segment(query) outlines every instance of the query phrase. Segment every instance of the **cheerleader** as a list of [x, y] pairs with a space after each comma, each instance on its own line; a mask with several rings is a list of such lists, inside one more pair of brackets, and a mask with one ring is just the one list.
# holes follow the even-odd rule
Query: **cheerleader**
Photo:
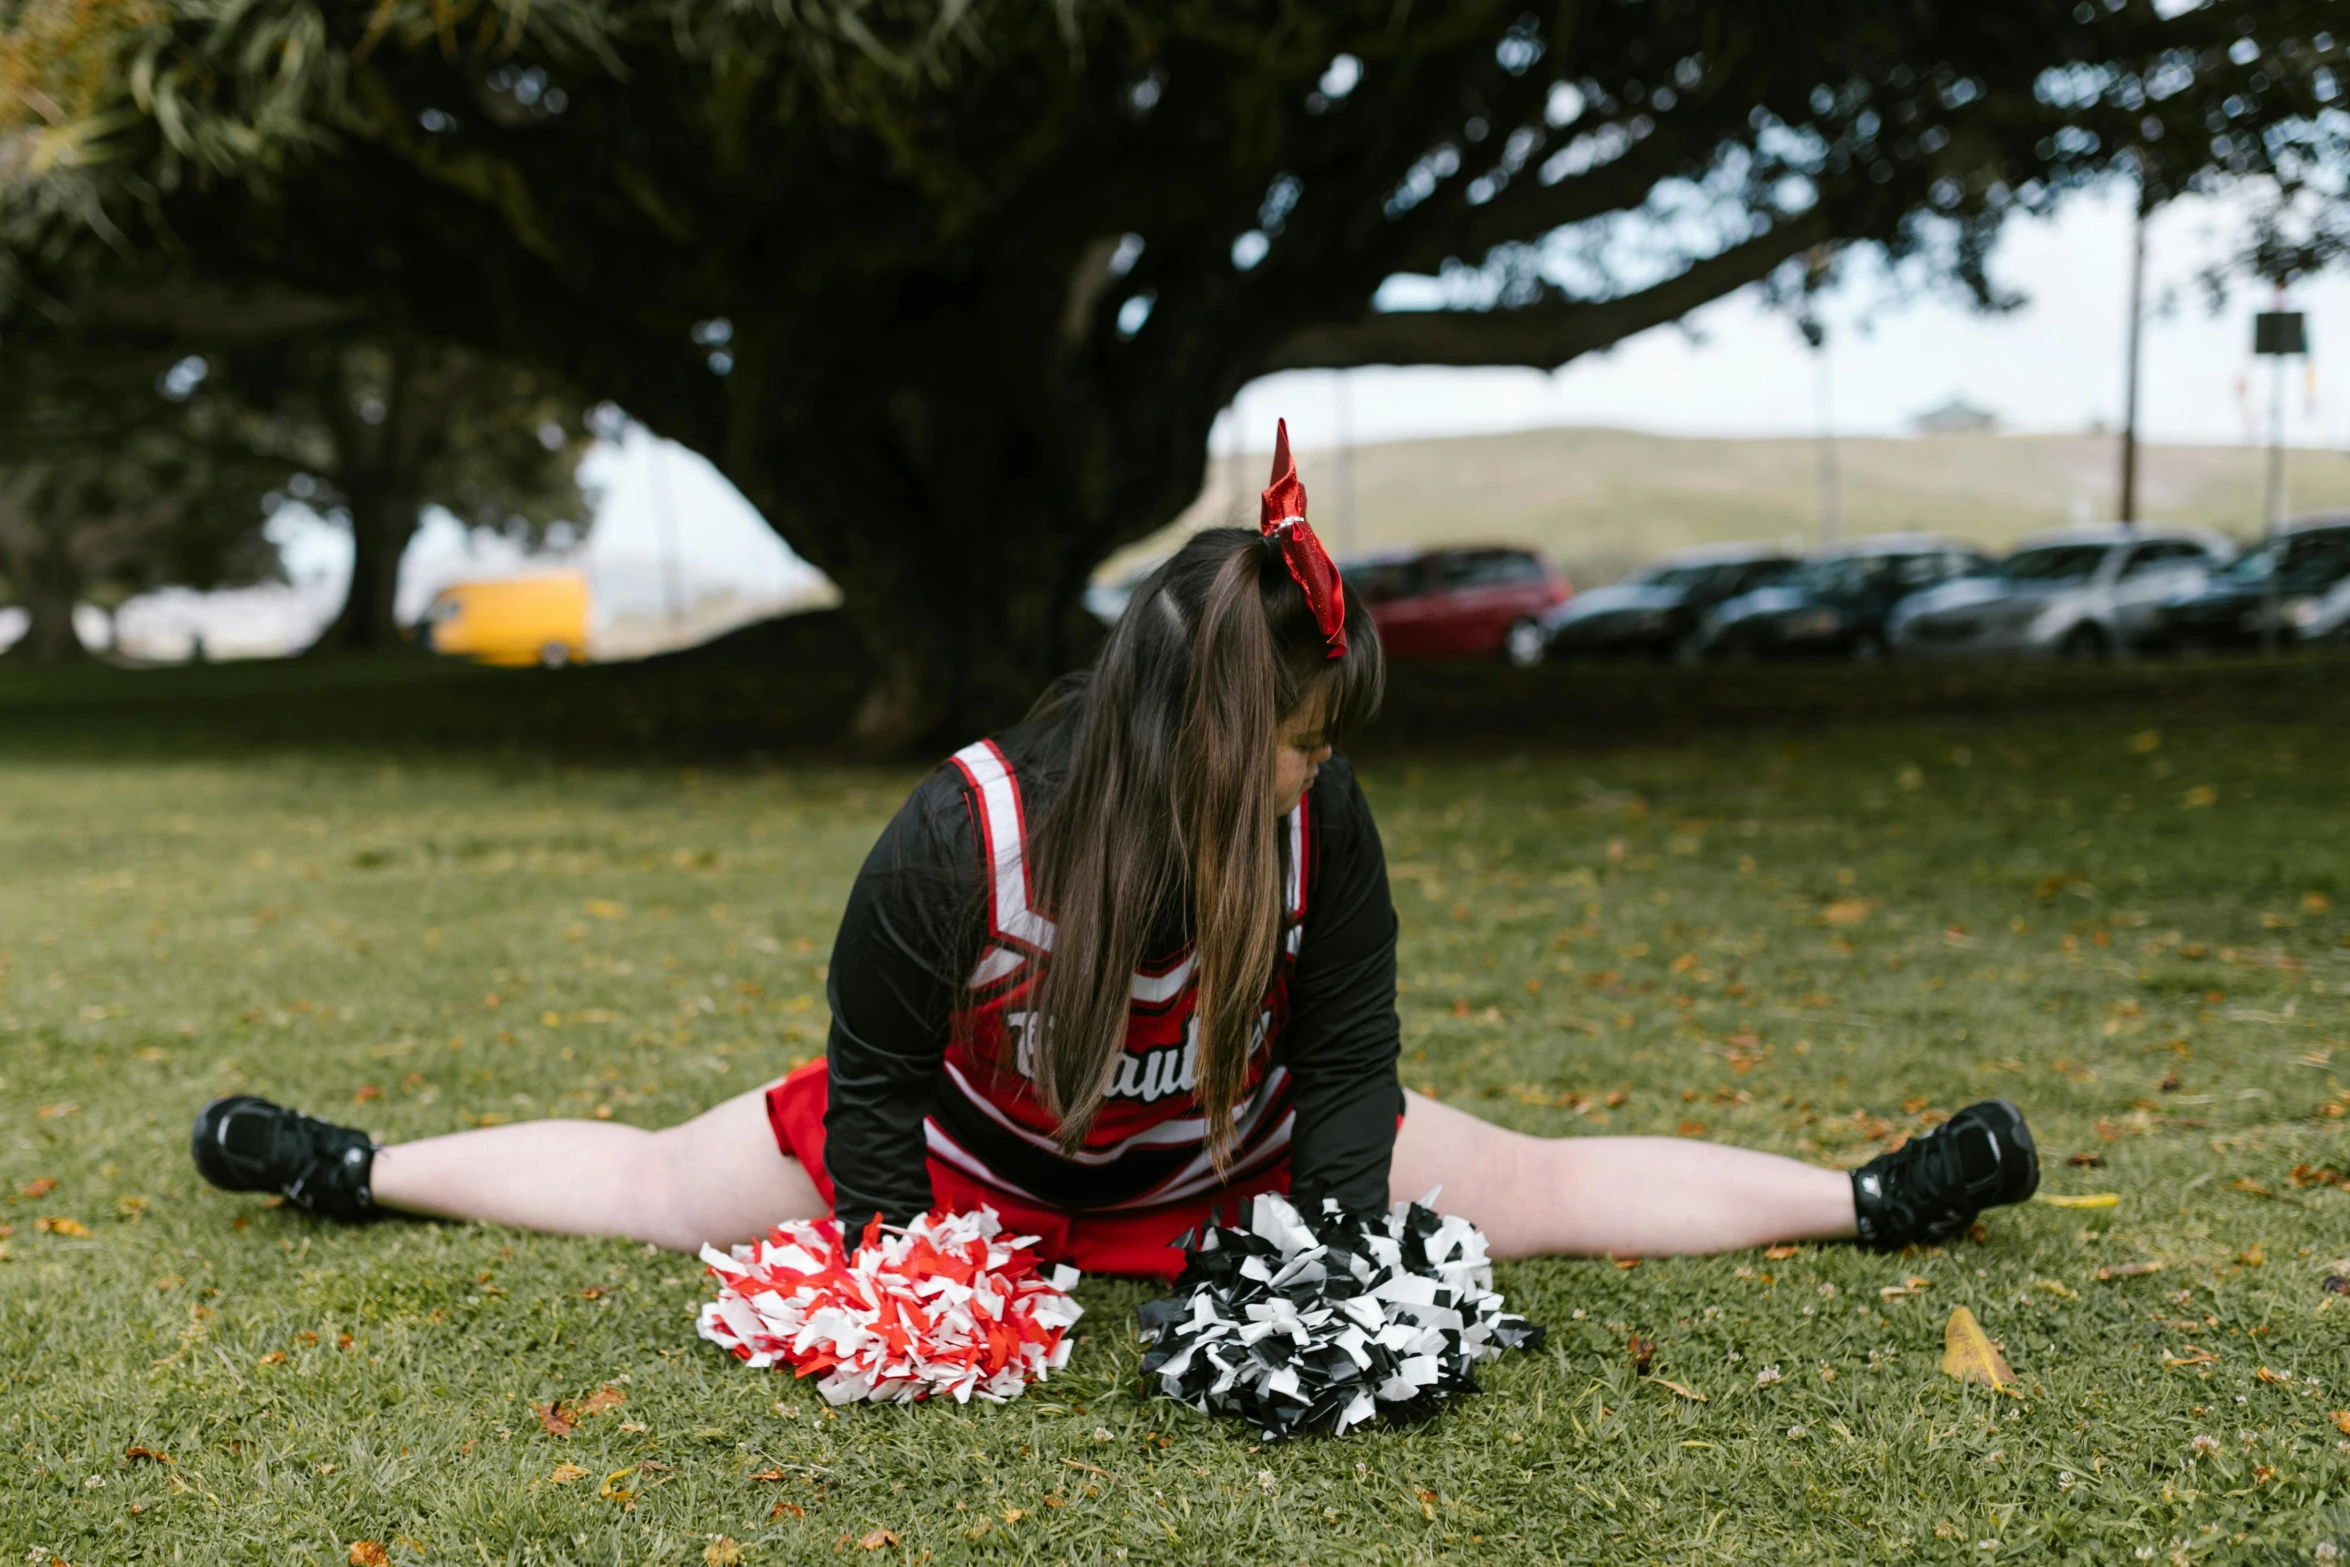
[[1259, 1190], [1370, 1210], [1441, 1187], [1440, 1207], [1481, 1227], [1495, 1256], [1698, 1254], [1788, 1241], [1850, 1239], [1878, 1249], [1940, 1241], [2037, 1187], [2035, 1147], [2015, 1106], [1988, 1101], [1850, 1172], [1683, 1138], [1525, 1136], [1400, 1087], [1395, 918], [1374, 816], [1336, 742], [1374, 716], [1385, 680], [1377, 634], [1313, 533], [1283, 429], [1258, 531], [1203, 530], [1138, 586], [1090, 671], [1057, 684], [1018, 726], [959, 750], [920, 784], [883, 833], [853, 884], [827, 976], [832, 1021], [825, 1059], [666, 1130], [548, 1119], [391, 1145], [248, 1095], [214, 1100], [196, 1116], [192, 1152], [201, 1175], [224, 1190], [277, 1192], [308, 1213], [352, 1221], [390, 1212], [640, 1240], [679, 1250], [753, 1240], [779, 1221], [836, 1214], [852, 1238], [868, 1220], [991, 1205], [1047, 1258], [1095, 1272], [1165, 1278], [1181, 1269], [1174, 1239]]

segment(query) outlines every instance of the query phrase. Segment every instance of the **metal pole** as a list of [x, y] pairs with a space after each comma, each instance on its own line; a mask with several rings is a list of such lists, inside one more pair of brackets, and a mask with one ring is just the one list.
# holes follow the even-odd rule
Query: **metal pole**
[[2270, 446], [2266, 486], [2266, 539], [2274, 553], [2264, 589], [2262, 652], [2273, 654], [2279, 645], [2280, 588], [2284, 556], [2281, 538], [2285, 499], [2283, 424], [2286, 354], [2272, 355], [2272, 393], [2270, 411]]
[[1816, 377], [1821, 535], [1823, 545], [1833, 545], [1840, 537], [1840, 505], [1838, 464], [1832, 429], [1830, 370], [1825, 337], [1823, 332], [1814, 342]]
[[684, 614], [678, 536], [666, 454], [666, 440], [648, 429], [647, 433], [655, 442], [654, 463], [661, 537], [664, 598], [668, 622], [673, 629], [681, 624]]
[[2129, 305], [2124, 411], [2118, 521], [2133, 527], [2138, 517], [2137, 499], [2138, 429], [2143, 290], [2145, 267], [2148, 206], [2141, 169], [2139, 198], [2135, 214]]
[[1334, 388], [1339, 445], [1337, 471], [1339, 494], [1337, 537], [1340, 555], [1353, 555], [1357, 545], [1354, 501], [1352, 420], [1351, 413], [1351, 377], [1349, 371], [1341, 370], [1336, 373]]

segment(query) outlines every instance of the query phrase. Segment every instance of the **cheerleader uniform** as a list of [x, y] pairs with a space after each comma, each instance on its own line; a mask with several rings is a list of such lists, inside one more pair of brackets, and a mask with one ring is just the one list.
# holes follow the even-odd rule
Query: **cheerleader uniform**
[[1377, 829], [1348, 764], [1333, 756], [1279, 828], [1283, 914], [1278, 958], [1254, 1023], [1227, 1173], [1213, 1169], [1197, 1095], [1196, 965], [1185, 910], [1167, 911], [1131, 981], [1127, 1037], [1103, 1105], [1078, 1149], [1064, 1153], [1033, 1081], [1037, 961], [1053, 947], [1054, 924], [1036, 901], [1026, 842], [1062, 784], [1075, 724], [1023, 726], [964, 748], [916, 789], [869, 855], [853, 888], [828, 972], [828, 1054], [769, 1089], [767, 1109], [780, 1149], [798, 1160], [851, 1234], [874, 1214], [899, 1225], [925, 1210], [993, 1206], [1016, 1233], [1040, 1235], [1042, 1255], [1095, 1272], [1171, 1279], [1183, 1261], [1173, 1244], [1219, 1205], [1228, 1216], [1258, 1190], [1382, 1209], [1402, 1107], [1395, 1000], [1396, 926]]

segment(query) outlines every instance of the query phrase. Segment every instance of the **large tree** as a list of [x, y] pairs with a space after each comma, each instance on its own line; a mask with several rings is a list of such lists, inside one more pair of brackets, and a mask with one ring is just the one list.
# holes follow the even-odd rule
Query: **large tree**
[[[779, 8], [662, 0], [164, 0], [138, 8], [5, 0], [36, 96], [0, 156], [25, 308], [90, 320], [125, 297], [88, 258], [169, 248], [179, 277], [340, 302], [543, 364], [711, 457], [798, 551], [832, 575], [883, 673], [858, 722], [875, 744], [1000, 717], [1072, 654], [1082, 582], [1105, 552], [1166, 522], [1198, 491], [1209, 423], [1246, 379], [1276, 368], [1394, 363], [1557, 365], [1758, 280], [1791, 287], [1820, 246], [1875, 244], [1993, 297], [1983, 258], [1999, 222], [2133, 164], [2159, 192], [2220, 172], [2303, 180], [2340, 164], [2335, 8], [2315, 0], [2214, 0], [2171, 17], [2157, 0], [1761, 4], [1747, 1], [1058, 0], [814, 0]], [[1382, 309], [1399, 274], [1432, 279], [1437, 310]]]
[[200, 360], [168, 365], [146, 358], [63, 361], [20, 353], [7, 359], [0, 383], [0, 602], [12, 602], [28, 615], [27, 631], [10, 648], [10, 657], [61, 662], [87, 656], [73, 619], [82, 603], [110, 605], [165, 584], [210, 587], [275, 579], [281, 570], [277, 550], [265, 535], [266, 494], [289, 477], [289, 466], [270, 453], [263, 417], [211, 385]]

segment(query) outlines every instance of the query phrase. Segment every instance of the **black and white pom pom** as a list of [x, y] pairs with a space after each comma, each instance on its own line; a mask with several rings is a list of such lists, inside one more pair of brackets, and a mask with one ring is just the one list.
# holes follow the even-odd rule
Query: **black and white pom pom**
[[1327, 1200], [1320, 1216], [1310, 1221], [1279, 1195], [1258, 1194], [1246, 1228], [1209, 1227], [1186, 1247], [1187, 1264], [1170, 1298], [1146, 1302], [1137, 1311], [1149, 1348], [1141, 1365], [1167, 1395], [1204, 1412], [1240, 1417], [1270, 1441], [1312, 1431], [1336, 1436], [1380, 1414], [1398, 1423], [1431, 1415], [1447, 1398], [1477, 1391], [1472, 1367], [1510, 1348], [1535, 1348], [1544, 1330], [1502, 1310], [1482, 1233], [1462, 1218], [1439, 1216], [1422, 1204], [1402, 1204], [1380, 1217], [1349, 1213]]

